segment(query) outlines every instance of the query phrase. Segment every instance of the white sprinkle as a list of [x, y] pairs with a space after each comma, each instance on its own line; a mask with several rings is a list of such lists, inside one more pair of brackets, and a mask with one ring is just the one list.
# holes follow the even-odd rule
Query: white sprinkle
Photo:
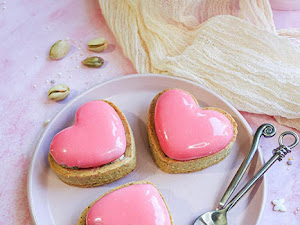
[[69, 78], [72, 78], [72, 75], [70, 75]]
[[280, 198], [282, 199], [273, 200], [272, 203], [274, 206], [273, 210], [276, 211], [286, 212], [287, 210], [288, 209], [284, 206], [285, 200], [284, 198]]
[[48, 119], [44, 121], [44, 126], [47, 126], [50, 121], [50, 119]]
[[4, 0], [2, 3], [3, 5], [7, 3], [5, 2]]
[[82, 49], [80, 48], [82, 47], [78, 47], [78, 50]]
[[38, 59], [40, 57], [36, 55], [35, 58], [36, 59]]
[[58, 75], [61, 76], [63, 74], [60, 72], [58, 72]]
[[76, 69], [79, 69], [79, 66], [76, 66]]
[[33, 88], [37, 88], [37, 85], [35, 84], [34, 83]]
[[49, 80], [46, 80], [45, 83], [49, 83]]
[[50, 27], [49, 24], [48, 26], [46, 26], [47, 31]]
[[66, 40], [70, 40], [69, 36], [68, 38], [67, 36]]
[[56, 81], [54, 80], [49, 81], [52, 83], [50, 84], [55, 84]]
[[298, 213], [297, 209], [295, 212], [294, 210], [294, 214], [297, 214]]
[[300, 211], [300, 207], [296, 207], [298, 208], [295, 210]]
[[5, 10], [7, 8], [4, 6], [3, 5], [2, 10]]

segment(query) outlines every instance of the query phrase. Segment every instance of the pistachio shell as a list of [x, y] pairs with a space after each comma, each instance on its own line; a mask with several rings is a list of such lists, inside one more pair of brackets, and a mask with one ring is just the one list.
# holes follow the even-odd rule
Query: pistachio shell
[[98, 68], [102, 66], [104, 62], [103, 58], [95, 56], [91, 57], [89, 57], [82, 61], [82, 63], [86, 66], [96, 68]]
[[87, 46], [88, 44], [88, 49], [95, 52], [101, 52], [105, 50], [107, 48], [108, 44], [107, 40], [101, 37], [99, 38], [98, 38], [88, 41]]
[[64, 84], [59, 84], [57, 85], [56, 85], [49, 89], [48, 94], [49, 99], [56, 101], [60, 101], [66, 98], [67, 98], [70, 93], [70, 90], [68, 86]]
[[67, 55], [69, 53], [70, 49], [70, 44], [65, 40], [60, 40], [56, 42], [52, 45], [52, 46], [50, 50], [49, 55], [51, 59], [60, 59]]

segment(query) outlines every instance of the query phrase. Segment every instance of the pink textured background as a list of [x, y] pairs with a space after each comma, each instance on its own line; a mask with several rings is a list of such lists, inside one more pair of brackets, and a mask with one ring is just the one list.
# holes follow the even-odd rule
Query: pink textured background
[[[0, 225], [29, 225], [33, 224], [29, 212], [27, 200], [27, 173], [36, 142], [44, 128], [43, 124], [45, 120], [50, 119], [69, 101], [90, 87], [104, 81], [136, 72], [129, 60], [124, 57], [120, 48], [106, 24], [96, 0], [83, 1], [23, 0], [7, 1], [4, 5], [2, 0], [0, 5], [0, 143]], [[262, 225], [276, 224], [281, 225], [300, 225], [300, 213], [294, 214], [295, 209], [300, 206], [300, 148], [296, 147], [290, 155], [295, 157], [292, 166], [287, 166], [286, 159], [280, 163], [276, 163], [272, 169], [267, 173], [268, 195]], [[85, 49], [86, 41], [99, 36], [104, 36], [110, 44], [107, 51], [97, 54], [105, 59], [105, 65], [100, 69], [91, 69], [81, 66], [81, 60], [90, 55], [95, 55]], [[69, 38], [73, 46], [70, 54], [62, 60], [58, 61], [49, 60], [48, 53], [51, 46], [56, 40]], [[47, 92], [51, 85], [50, 80], [69, 85], [72, 91], [67, 100], [58, 103], [47, 100]], [[274, 11], [274, 17], [277, 27], [300, 27], [300, 11], [286, 12]], [[277, 126], [278, 134], [289, 128], [278, 125], [273, 118], [267, 116], [242, 113], [253, 129], [257, 128], [261, 123], [270, 122]], [[264, 156], [267, 160], [271, 155], [272, 149], [277, 147], [277, 134], [275, 138], [261, 141]], [[286, 199], [287, 212], [283, 213], [272, 211], [271, 200], [282, 197]]]

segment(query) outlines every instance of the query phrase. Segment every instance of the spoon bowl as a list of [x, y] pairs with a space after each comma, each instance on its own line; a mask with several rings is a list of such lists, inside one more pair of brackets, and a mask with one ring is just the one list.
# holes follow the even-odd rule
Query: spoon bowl
[[227, 208], [223, 209], [214, 211], [207, 212], [199, 216], [194, 223], [194, 225], [227, 225], [227, 219], [226, 215], [227, 211]]

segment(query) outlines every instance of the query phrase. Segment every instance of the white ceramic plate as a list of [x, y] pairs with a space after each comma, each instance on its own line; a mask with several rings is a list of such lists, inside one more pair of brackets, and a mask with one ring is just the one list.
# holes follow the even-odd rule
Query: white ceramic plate
[[[131, 181], [146, 180], [152, 182], [158, 187], [165, 199], [173, 217], [175, 225], [191, 225], [199, 214], [215, 208], [221, 197], [251, 146], [251, 129], [240, 113], [236, 110], [226, 101], [207, 89], [193, 82], [169, 76], [150, 74], [148, 75], [129, 75], [97, 85], [74, 99], [61, 110], [48, 125], [37, 144], [30, 168], [28, 180], [28, 190], [29, 202], [33, 219], [37, 225], [72, 225], [76, 224], [83, 210], [93, 201], [104, 193], [113, 188]], [[148, 108], [153, 97], [162, 90], [175, 87], [183, 89], [193, 94], [199, 102], [200, 106], [212, 106], [222, 108], [231, 114], [238, 124], [238, 136], [231, 153], [225, 160], [202, 171], [186, 174], [168, 174], [159, 170], [152, 160], [148, 146], [146, 125]], [[137, 150], [137, 167], [132, 173], [117, 181], [102, 187], [92, 188], [78, 188], [66, 185], [58, 179], [49, 166], [47, 157], [51, 140], [57, 132], [72, 124], [75, 113], [79, 106], [88, 101], [98, 99], [106, 99], [113, 102], [123, 111], [131, 126], [135, 137]], [[255, 225], [259, 223], [265, 201], [265, 182], [260, 182], [228, 213], [229, 224]], [[243, 181], [248, 180], [261, 166], [263, 161], [260, 151], [255, 157], [248, 172]]]

